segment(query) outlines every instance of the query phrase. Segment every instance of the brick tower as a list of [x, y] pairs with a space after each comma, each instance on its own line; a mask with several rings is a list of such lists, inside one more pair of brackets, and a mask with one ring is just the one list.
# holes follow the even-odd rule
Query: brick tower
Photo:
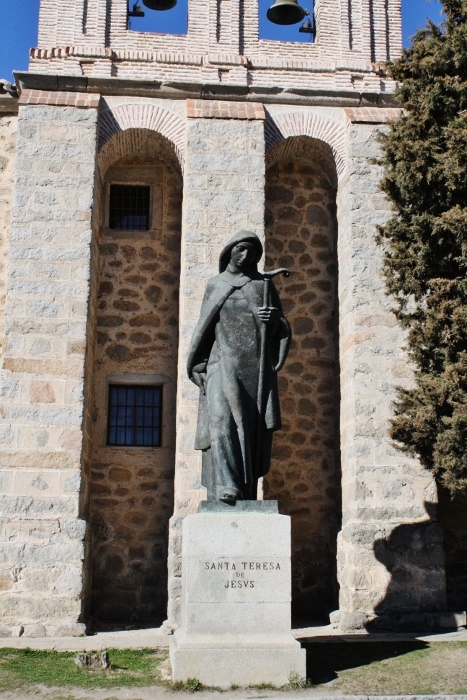
[[206, 497], [200, 482], [200, 455], [193, 450], [197, 396], [184, 371], [188, 345], [207, 278], [215, 274], [218, 255], [227, 238], [242, 227], [253, 230], [265, 241], [265, 267], [287, 265], [294, 274], [277, 283], [295, 334], [289, 359], [280, 379], [284, 430], [275, 437], [272, 469], [263, 485], [264, 498], [277, 498], [281, 512], [292, 516], [293, 611], [297, 618], [331, 620], [343, 630], [437, 624], [446, 605], [442, 532], [437, 520], [437, 490], [430, 474], [394, 448], [386, 434], [395, 385], [410, 383], [411, 371], [402, 348], [404, 340], [385, 294], [374, 233], [391, 212], [379, 189], [378, 132], [400, 115], [383, 64], [401, 52], [400, 0], [315, 0], [316, 40], [309, 43], [260, 40], [257, 0], [189, 0], [187, 35], [144, 33], [128, 29], [127, 0], [41, 0], [38, 47], [31, 50], [29, 72], [16, 74], [18, 96], [0, 95], [2, 218], [5, 296], [0, 299], [3, 328], [0, 433], [3, 439], [0, 476], [3, 492], [0, 525], [0, 635], [81, 634], [88, 622], [179, 624], [181, 521]]

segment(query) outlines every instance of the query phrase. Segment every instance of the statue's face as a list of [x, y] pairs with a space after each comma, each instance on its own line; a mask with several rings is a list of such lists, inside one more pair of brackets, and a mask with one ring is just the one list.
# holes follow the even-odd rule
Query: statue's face
[[253, 264], [255, 260], [256, 252], [254, 244], [246, 241], [247, 242], [241, 242], [234, 246], [231, 251], [231, 263], [239, 270], [247, 268]]

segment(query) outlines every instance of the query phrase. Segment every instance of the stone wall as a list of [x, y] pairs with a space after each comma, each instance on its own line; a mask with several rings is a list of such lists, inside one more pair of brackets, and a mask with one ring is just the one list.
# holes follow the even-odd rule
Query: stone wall
[[[17, 116], [13, 114], [0, 115], [0, 357], [2, 356], [4, 339], [3, 332], [3, 322], [5, 303], [7, 269], [11, 212], [13, 193], [13, 183], [17, 126]], [[0, 388], [0, 397], [3, 394]]]
[[84, 540], [86, 527], [80, 494], [82, 490], [83, 390], [90, 269], [91, 225], [98, 110], [73, 107], [29, 106], [20, 108], [19, 117], [5, 322], [6, 343], [1, 376], [2, 392], [0, 475], [2, 485], [0, 533], [1, 541], [1, 576], [0, 607], [2, 611], [2, 637], [7, 633], [33, 635], [82, 633], [84, 626], [78, 623], [82, 609]]
[[290, 278], [276, 277], [275, 282], [292, 329], [293, 338], [288, 359], [279, 377], [283, 430], [274, 435], [272, 468], [264, 483], [264, 497], [270, 499], [278, 499], [280, 512], [292, 516], [292, 557], [293, 610], [296, 615], [323, 617], [337, 606], [337, 586], [335, 570], [337, 532], [339, 524], [339, 438], [337, 323], [337, 264], [335, 202], [336, 189], [317, 159], [309, 160], [296, 158], [281, 160], [268, 169], [266, 176], [266, 270], [286, 266], [292, 273]]
[[378, 135], [380, 125], [349, 124], [348, 155], [348, 174], [338, 190], [338, 235], [341, 395], [341, 427], [343, 522], [338, 544], [338, 568], [340, 588], [340, 624], [342, 629], [357, 629], [373, 621], [381, 628], [423, 627], [423, 612], [441, 610], [445, 604], [444, 560], [441, 529], [437, 521], [437, 493], [433, 478], [418, 463], [395, 449], [388, 436], [388, 424], [397, 385], [409, 386], [413, 374], [403, 349], [404, 336], [391, 310], [393, 301], [385, 295], [384, 281], [380, 272], [382, 253], [375, 243], [374, 236], [377, 225], [385, 222], [390, 214], [389, 202], [377, 189], [381, 173], [374, 160], [379, 154]]
[[[135, 183], [152, 185], [152, 225], [149, 231], [111, 230], [105, 225], [100, 230], [99, 286], [96, 312], [97, 343], [94, 376], [94, 424], [92, 434], [92, 479], [89, 517], [92, 529], [92, 585], [91, 612], [94, 617], [107, 621], [162, 621], [166, 611], [168, 522], [173, 510], [176, 375], [178, 339], [178, 294], [180, 267], [181, 178], [162, 161], [149, 161], [130, 156], [107, 170], [103, 180], [102, 219], [105, 223], [109, 183]], [[107, 447], [107, 409], [108, 383], [163, 385], [163, 417], [162, 446], [155, 448]]]

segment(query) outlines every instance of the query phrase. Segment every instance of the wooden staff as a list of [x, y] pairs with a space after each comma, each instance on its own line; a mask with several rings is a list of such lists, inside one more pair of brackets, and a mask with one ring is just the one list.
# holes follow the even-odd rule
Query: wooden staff
[[[266, 352], [266, 346], [267, 324], [262, 321], [261, 332], [260, 363], [258, 385], [257, 403], [259, 418], [259, 423], [257, 431], [256, 468], [256, 477], [259, 472], [261, 456], [263, 427], [266, 407], [265, 402], [265, 374]], [[285, 268], [280, 268], [273, 271], [263, 273], [264, 282], [263, 295], [263, 307], [269, 307], [269, 292], [270, 280], [278, 274], [283, 274], [286, 278], [291, 275], [290, 271]], [[253, 488], [256, 489], [257, 480]], [[252, 494], [256, 499], [256, 493]]]

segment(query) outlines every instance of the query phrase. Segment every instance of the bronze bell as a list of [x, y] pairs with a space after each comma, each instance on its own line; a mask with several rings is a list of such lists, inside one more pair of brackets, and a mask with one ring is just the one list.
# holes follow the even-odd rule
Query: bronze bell
[[144, 5], [149, 9], [153, 10], [162, 11], [169, 10], [176, 6], [177, 0], [142, 0]]
[[281, 25], [291, 25], [300, 22], [305, 16], [305, 10], [298, 4], [298, 0], [275, 0], [273, 5], [267, 10], [267, 18], [273, 23]]

